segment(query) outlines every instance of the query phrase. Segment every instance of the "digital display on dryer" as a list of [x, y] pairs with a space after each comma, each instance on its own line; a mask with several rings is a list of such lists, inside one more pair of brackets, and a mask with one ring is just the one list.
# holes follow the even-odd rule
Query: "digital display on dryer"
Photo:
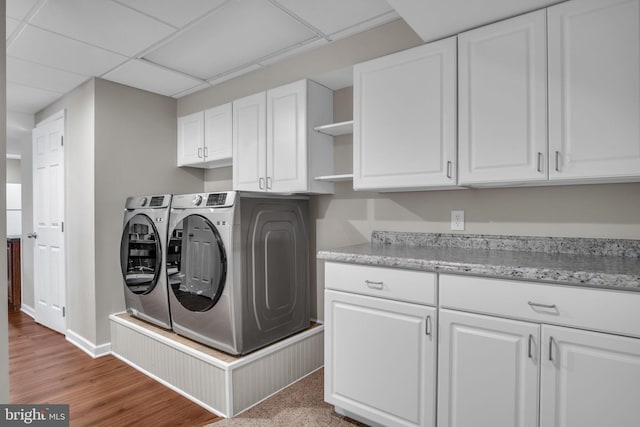
[[210, 193], [207, 199], [206, 206], [220, 206], [225, 205], [226, 201], [226, 193]]

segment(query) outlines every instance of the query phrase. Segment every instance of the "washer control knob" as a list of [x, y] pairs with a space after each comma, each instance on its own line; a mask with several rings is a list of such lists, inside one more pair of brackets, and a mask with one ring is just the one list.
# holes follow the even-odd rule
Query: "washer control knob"
[[200, 195], [196, 195], [193, 200], [193, 205], [198, 206], [202, 203], [203, 197]]
[[142, 196], [140, 205], [143, 207], [145, 206], [148, 200], [147, 197], [143, 197]]

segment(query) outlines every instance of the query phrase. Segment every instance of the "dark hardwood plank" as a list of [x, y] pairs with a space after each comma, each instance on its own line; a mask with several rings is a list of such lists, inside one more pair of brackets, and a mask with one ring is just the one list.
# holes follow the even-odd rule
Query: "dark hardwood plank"
[[71, 426], [201, 426], [221, 419], [112, 356], [93, 359], [67, 341], [64, 336], [38, 324], [28, 316], [16, 310], [9, 310], [9, 345], [10, 403], [41, 404], [70, 403]]

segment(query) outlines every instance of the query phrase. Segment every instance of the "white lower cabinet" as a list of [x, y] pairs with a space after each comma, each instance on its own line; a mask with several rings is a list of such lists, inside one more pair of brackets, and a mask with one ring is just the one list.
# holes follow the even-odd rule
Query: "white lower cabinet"
[[[371, 271], [369, 283], [361, 283], [363, 287], [369, 289], [369, 285], [380, 290], [380, 296], [369, 296], [329, 289], [325, 290], [325, 400], [336, 406], [336, 411], [372, 425], [397, 426], [435, 426], [436, 382], [436, 308], [389, 299], [394, 296], [387, 286], [386, 279], [375, 281], [373, 275], [377, 270], [371, 267], [360, 267], [365, 271]], [[348, 282], [350, 275], [343, 275], [343, 280]]]
[[542, 330], [544, 349], [542, 356], [541, 395], [540, 401], [541, 407], [540, 427], [570, 427], [637, 426], [640, 422], [640, 343], [639, 339], [567, 328], [543, 325]]
[[[439, 292], [438, 427], [510, 427], [517, 426], [564, 427], [624, 427], [637, 425], [640, 418], [640, 319], [640, 294], [518, 281], [448, 275], [439, 275]], [[611, 333], [594, 332], [575, 327], [597, 328]], [[467, 311], [484, 312], [492, 315], [471, 314]]]
[[438, 364], [438, 426], [465, 427], [538, 427], [538, 388], [540, 325], [531, 323], [440, 309], [439, 316], [440, 338]]

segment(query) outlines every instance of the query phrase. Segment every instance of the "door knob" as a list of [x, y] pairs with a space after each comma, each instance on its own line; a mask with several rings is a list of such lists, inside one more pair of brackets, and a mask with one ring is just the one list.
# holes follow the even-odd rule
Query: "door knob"
[[29, 238], [31, 238], [36, 239], [37, 237], [37, 233], [35, 232], [31, 232], [33, 233], [30, 233], [26, 236]]

